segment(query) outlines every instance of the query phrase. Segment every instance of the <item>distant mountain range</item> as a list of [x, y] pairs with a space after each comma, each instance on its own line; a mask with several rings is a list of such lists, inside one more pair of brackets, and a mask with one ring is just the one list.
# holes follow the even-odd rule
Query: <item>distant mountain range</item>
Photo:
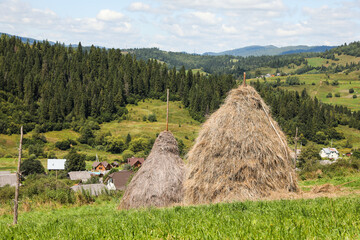
[[[323, 52], [333, 48], [337, 46], [309, 46], [303, 45], [295, 46], [277, 47], [272, 45], [264, 46], [256, 45], [252, 45], [254, 46], [249, 46], [245, 47], [216, 53], [214, 52], [208, 52], [201, 54], [208, 56], [219, 56], [223, 55], [240, 56], [244, 57], [251, 56], [258, 56], [267, 55], [271, 56], [278, 55], [293, 54], [307, 52]], [[29, 42], [31, 45], [35, 41], [40, 42], [44, 41], [31, 38], [23, 37], [0, 32], [0, 36], [2, 35], [15, 36], [21, 39], [24, 43]], [[56, 42], [48, 41], [53, 46]], [[77, 44], [72, 44], [71, 47], [77, 47]], [[98, 46], [102, 49], [103, 47]], [[70, 46], [69, 44], [65, 46]]]
[[244, 57], [251, 56], [257, 56], [268, 55], [272, 56], [277, 55], [291, 54], [307, 52], [323, 52], [330, 49], [331, 49], [337, 46], [307, 46], [303, 45], [295, 46], [277, 47], [272, 45], [264, 46], [255, 45], [251, 46], [235, 49], [217, 53], [211, 52], [207, 52], [202, 55], [209, 55], [214, 56], [225, 55], [240, 56]]

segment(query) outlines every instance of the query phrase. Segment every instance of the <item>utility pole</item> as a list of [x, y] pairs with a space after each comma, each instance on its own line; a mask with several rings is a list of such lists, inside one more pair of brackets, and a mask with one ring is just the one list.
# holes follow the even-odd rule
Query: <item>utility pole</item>
[[299, 139], [298, 136], [298, 127], [296, 127], [296, 135], [294, 139], [295, 145], [295, 150], [294, 148], [295, 152], [295, 157], [294, 166], [296, 166], [297, 158], [297, 143]]
[[14, 216], [13, 223], [14, 225], [17, 224], [18, 214], [18, 200], [19, 194], [20, 176], [20, 171], [21, 161], [22, 149], [23, 131], [23, 126], [21, 126], [21, 128], [20, 133], [21, 133], [20, 137], [19, 152], [18, 165], [16, 175], [17, 179], [15, 191], [14, 209]]
[[243, 86], [246, 86], [246, 72], [244, 72]]

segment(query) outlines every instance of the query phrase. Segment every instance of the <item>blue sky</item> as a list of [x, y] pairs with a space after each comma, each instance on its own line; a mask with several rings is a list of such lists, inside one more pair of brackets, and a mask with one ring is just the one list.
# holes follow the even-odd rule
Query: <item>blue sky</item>
[[40, 39], [63, 42], [66, 44], [82, 42], [83, 45], [93, 45], [118, 48], [128, 48], [157, 47], [164, 50], [173, 51], [181, 51], [201, 53], [209, 51], [217, 52], [252, 45], [273, 45], [277, 46], [300, 45], [338, 45], [360, 40], [360, 0], [239, 0], [142, 0], [134, 1], [122, 0], [118, 1], [112, 0], [93, 1], [75, 0], [50, 1], [42, 0], [0, 0], [0, 32]]

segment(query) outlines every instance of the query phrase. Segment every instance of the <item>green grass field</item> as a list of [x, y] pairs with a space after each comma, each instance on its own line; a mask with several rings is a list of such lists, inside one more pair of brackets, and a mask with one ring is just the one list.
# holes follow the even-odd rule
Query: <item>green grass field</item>
[[11, 225], [12, 221], [12, 215], [0, 215], [0, 239], [360, 239], [360, 199], [355, 196], [338, 198], [322, 198], [302, 200], [292, 200], [241, 202], [234, 203], [184, 207], [176, 207], [165, 209], [155, 209], [120, 211], [116, 209], [118, 203], [114, 202], [97, 205], [90, 205], [73, 208], [68, 208], [46, 211], [36, 211], [21, 213], [19, 217], [19, 224], [15, 226]]

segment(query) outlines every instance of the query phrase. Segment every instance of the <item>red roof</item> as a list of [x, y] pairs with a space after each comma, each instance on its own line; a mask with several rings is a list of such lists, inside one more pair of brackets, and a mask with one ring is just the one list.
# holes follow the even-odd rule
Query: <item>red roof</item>
[[145, 160], [144, 158], [139, 158], [131, 157], [133, 158], [129, 158], [127, 159], [128, 165], [129, 163], [132, 167], [133, 166], [138, 162], [141, 164], [143, 164]]

